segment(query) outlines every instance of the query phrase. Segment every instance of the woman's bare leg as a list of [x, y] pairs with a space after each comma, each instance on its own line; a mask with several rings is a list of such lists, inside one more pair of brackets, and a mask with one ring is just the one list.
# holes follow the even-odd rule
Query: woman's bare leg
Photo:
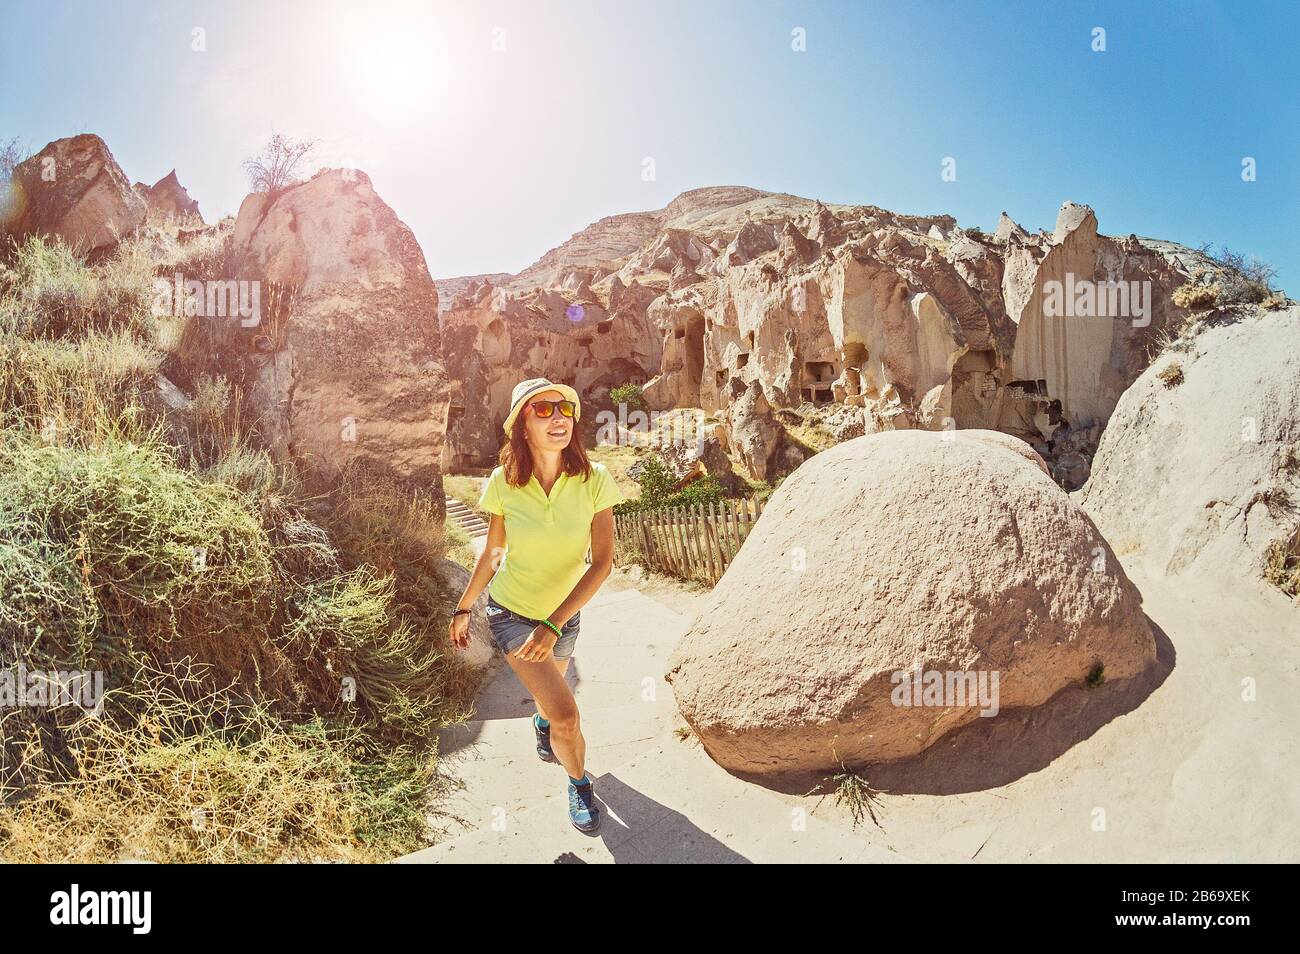
[[[562, 678], [566, 675], [571, 657], [567, 657], [563, 659], [556, 659], [552, 656], [552, 660], [558, 669]], [[538, 714], [543, 720], [550, 721], [543, 708], [542, 704], [535, 699]]]
[[585, 741], [581, 733], [579, 712], [573, 694], [553, 657], [541, 662], [527, 662], [508, 655], [507, 660], [518, 677], [534, 698], [540, 710], [549, 714], [551, 743], [557, 759], [572, 779], [582, 779], [585, 771]]

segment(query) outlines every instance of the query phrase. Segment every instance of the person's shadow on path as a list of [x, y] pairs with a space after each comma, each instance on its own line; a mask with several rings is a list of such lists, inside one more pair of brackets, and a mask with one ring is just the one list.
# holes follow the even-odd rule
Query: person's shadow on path
[[[697, 826], [685, 815], [662, 804], [624, 783], [611, 772], [596, 778], [595, 792], [603, 813], [601, 828], [597, 834], [588, 837], [601, 839], [617, 864], [750, 864], [749, 860]], [[564, 851], [550, 861], [556, 864], [580, 864], [585, 863], [574, 851]]]

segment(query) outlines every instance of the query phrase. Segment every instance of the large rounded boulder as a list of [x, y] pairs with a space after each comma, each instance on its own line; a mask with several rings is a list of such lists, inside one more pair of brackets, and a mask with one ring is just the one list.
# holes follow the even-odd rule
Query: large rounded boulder
[[5, 219], [0, 224], [15, 239], [37, 234], [61, 240], [84, 254], [94, 254], [109, 248], [144, 224], [147, 208], [99, 135], [85, 134], [54, 141], [14, 168], [9, 194], [0, 208]]
[[1155, 640], [1140, 606], [1140, 595], [1089, 518], [1053, 481], [1029, 446], [1003, 434], [973, 431], [889, 431], [851, 440], [808, 460], [783, 483], [672, 657], [668, 676], [683, 714], [714, 759], [730, 770], [753, 774], [815, 771], [912, 757], [955, 728], [1001, 711], [1041, 705], [1063, 688], [1103, 674], [1108, 681], [1138, 676], [1155, 660]]
[[1090, 479], [1078, 496], [1083, 506], [1119, 552], [1160, 574], [1201, 573], [1220, 577], [1259, 580], [1271, 552], [1277, 545], [1300, 551], [1300, 357], [1300, 306], [1281, 310], [1256, 310], [1224, 316], [1161, 354], [1120, 400], [1099, 446]]

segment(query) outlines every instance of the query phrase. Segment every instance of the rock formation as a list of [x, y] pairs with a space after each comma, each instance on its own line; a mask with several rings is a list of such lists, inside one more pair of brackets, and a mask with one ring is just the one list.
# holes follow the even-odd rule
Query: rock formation
[[598, 423], [599, 393], [613, 386], [645, 380], [660, 363], [661, 342], [646, 318], [647, 291], [639, 286], [607, 288], [602, 295], [591, 288], [587, 272], [565, 274], [566, 288], [539, 289], [517, 296], [486, 282], [470, 284], [443, 315], [442, 333], [446, 361], [455, 378], [447, 430], [448, 446], [445, 467], [491, 466], [504, 439], [500, 428], [508, 410], [511, 390], [522, 379], [546, 375], [573, 385], [584, 396], [583, 428], [594, 428]]
[[[1039, 706], [1067, 685], [1081, 684], [1101, 666], [1108, 681], [1138, 676], [1155, 660], [1155, 643], [1135, 589], [1096, 527], [1052, 480], [1030, 447], [1004, 434], [970, 429], [945, 435], [917, 431], [874, 434], [843, 443], [808, 460], [779, 487], [740, 552], [672, 655], [669, 676], [680, 709], [712, 757], [729, 770], [748, 773], [804, 772], [907, 758], [984, 712]], [[948, 695], [926, 695], [933, 687], [937, 672]], [[916, 696], [899, 695], [916, 680]]]
[[803, 458], [787, 466], [783, 451], [787, 450], [784, 430], [777, 422], [759, 381], [752, 381], [745, 386], [735, 377], [737, 395], [727, 412], [729, 440], [743, 466], [756, 480], [765, 481], [794, 469]]
[[1300, 306], [1280, 311], [1253, 309], [1227, 316], [1162, 354], [1119, 400], [1098, 450], [1091, 478], [1077, 497], [1116, 550], [1162, 574], [1210, 573], [1219, 578], [1259, 579], [1267, 549], [1275, 542], [1300, 547], [1300, 409]]
[[134, 191], [145, 201], [151, 214], [163, 219], [173, 219], [203, 222], [197, 202], [190, 197], [187, 191], [180, 183], [174, 169], [151, 187], [137, 181], [133, 187]]
[[101, 137], [85, 134], [50, 142], [44, 149], [15, 167], [6, 208], [6, 221], [0, 224], [7, 233], [18, 240], [34, 234], [60, 239], [84, 254], [93, 255], [106, 251], [144, 223], [147, 204], [137, 195]]
[[295, 458], [316, 474], [331, 475], [354, 465], [431, 485], [436, 500], [442, 502], [440, 465], [449, 401], [447, 380], [440, 359], [436, 289], [413, 233], [375, 192], [367, 175], [356, 170], [328, 170], [273, 197], [263, 193], [250, 195], [241, 206], [230, 241], [236, 279], [262, 281], [263, 318], [248, 337], [248, 399], [269, 445], [279, 456]]
[[[508, 281], [459, 297], [446, 312], [448, 365], [466, 399], [466, 423], [449, 438], [449, 463], [489, 462], [497, 448], [490, 420], [504, 417], [510, 383], [529, 374], [546, 374], [587, 392], [642, 381], [650, 408], [699, 407], [712, 414], [732, 401], [731, 380], [759, 384], [772, 408], [836, 404], [857, 409], [863, 431], [989, 427], [1024, 438], [1048, 460], [1058, 481], [1070, 487], [1083, 483], [1101, 429], [1124, 388], [1145, 368], [1149, 347], [1177, 310], [1168, 302], [1196, 253], [1172, 243], [1102, 237], [1091, 209], [1065, 202], [1052, 233], [1032, 235], [1004, 214], [994, 235], [959, 229], [950, 216], [906, 216], [870, 206], [837, 206], [735, 186], [685, 192], [661, 211], [603, 218]], [[554, 320], [575, 311], [610, 320], [621, 350], [591, 349], [590, 322]]]

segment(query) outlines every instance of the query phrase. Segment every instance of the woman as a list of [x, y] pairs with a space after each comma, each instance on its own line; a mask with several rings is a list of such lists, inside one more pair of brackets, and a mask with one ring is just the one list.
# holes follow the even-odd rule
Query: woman
[[450, 623], [450, 638], [457, 647], [467, 647], [470, 608], [486, 586], [489, 590], [487, 612], [494, 639], [537, 705], [534, 723], [538, 754], [544, 761], [558, 761], [569, 775], [568, 797], [570, 821], [579, 831], [594, 833], [601, 823], [591, 780], [585, 769], [585, 748], [576, 701], [564, 677], [579, 633], [579, 610], [594, 596], [612, 569], [614, 531], [613, 506], [624, 499], [604, 464], [590, 463], [574, 428], [580, 417], [580, 402], [574, 388], [537, 377], [520, 383], [513, 391], [511, 408], [503, 427], [509, 439], [478, 503], [490, 516], [487, 541]]

